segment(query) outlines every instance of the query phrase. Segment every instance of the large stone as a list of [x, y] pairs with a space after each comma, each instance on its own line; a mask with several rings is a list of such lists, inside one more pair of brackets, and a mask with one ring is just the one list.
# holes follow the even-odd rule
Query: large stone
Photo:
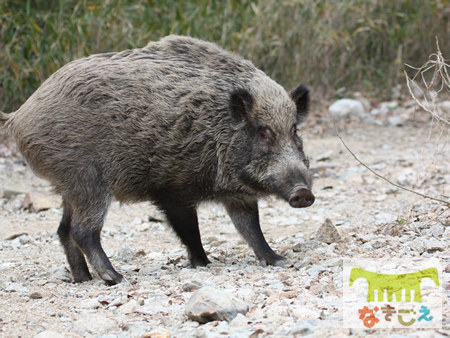
[[336, 101], [329, 107], [329, 112], [333, 117], [334, 119], [339, 120], [360, 120], [364, 118], [366, 114], [363, 104], [360, 101], [351, 99], [344, 98]]
[[332, 223], [330, 219], [327, 218], [324, 223], [320, 226], [316, 232], [315, 237], [316, 240], [329, 244], [341, 241], [341, 237], [336, 226]]
[[186, 306], [185, 313], [189, 319], [202, 323], [219, 320], [220, 321], [225, 320], [229, 322], [231, 321], [240, 313], [244, 315], [249, 311], [249, 305], [242, 300], [235, 297], [229, 293], [224, 291], [215, 289], [211, 287], [203, 287], [195, 292], [191, 297]]

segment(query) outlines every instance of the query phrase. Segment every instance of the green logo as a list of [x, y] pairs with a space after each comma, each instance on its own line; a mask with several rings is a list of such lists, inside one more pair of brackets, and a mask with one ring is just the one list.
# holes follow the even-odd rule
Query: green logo
[[384, 290], [386, 290], [388, 302], [392, 302], [394, 292], [397, 303], [401, 301], [402, 294], [402, 290], [405, 290], [405, 302], [411, 302], [411, 291], [414, 290], [414, 302], [422, 302], [421, 290], [420, 287], [422, 279], [429, 278], [433, 280], [437, 286], [439, 286], [438, 271], [436, 268], [430, 268], [412, 273], [402, 274], [385, 274], [377, 273], [358, 268], [351, 269], [349, 286], [352, 286], [355, 281], [360, 278], [365, 278], [368, 283], [367, 302], [375, 302], [375, 289], [378, 293], [378, 302], [382, 302], [384, 297]]

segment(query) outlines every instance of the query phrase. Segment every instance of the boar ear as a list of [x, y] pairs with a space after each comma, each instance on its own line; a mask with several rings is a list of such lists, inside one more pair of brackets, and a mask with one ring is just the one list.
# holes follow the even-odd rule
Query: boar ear
[[239, 124], [248, 120], [248, 115], [252, 109], [254, 100], [251, 94], [245, 89], [237, 89], [232, 92], [230, 96], [229, 106], [229, 110], [232, 118], [233, 123]]
[[297, 123], [301, 123], [307, 117], [309, 109], [309, 89], [308, 87], [304, 85], [300, 85], [300, 86], [290, 92], [291, 97], [295, 104], [296, 104], [297, 112]]

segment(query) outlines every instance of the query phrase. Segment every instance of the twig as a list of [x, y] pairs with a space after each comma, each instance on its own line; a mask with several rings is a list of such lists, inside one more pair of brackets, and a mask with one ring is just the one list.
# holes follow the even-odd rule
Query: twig
[[[442, 199], [432, 197], [418, 192], [395, 183], [391, 181], [385, 177], [379, 174], [365, 164], [351, 151], [342, 138], [339, 133], [337, 129], [336, 124], [334, 124], [336, 132], [337, 135], [340, 140], [349, 153], [355, 158], [355, 160], [371, 172], [376, 176], [384, 180], [392, 185], [397, 187], [403, 190], [413, 193], [422, 197], [425, 198], [440, 202], [445, 204], [450, 207], [450, 202]], [[443, 197], [450, 198], [446, 196], [445, 196]]]
[[[437, 52], [430, 55], [429, 59], [425, 64], [418, 68], [405, 63], [405, 66], [418, 71], [413, 78], [409, 77], [405, 68], [404, 72], [406, 79], [406, 83], [410, 94], [416, 103], [427, 112], [440, 122], [450, 125], [450, 121], [440, 116], [437, 111], [437, 106], [435, 102], [437, 95], [431, 98], [431, 103], [429, 103], [421, 88], [415, 82], [416, 77], [420, 74], [424, 85], [427, 90], [431, 89], [436, 81], [440, 78], [442, 83], [436, 93], [440, 93], [444, 88], [450, 91], [450, 77], [447, 68], [450, 68], [441, 52], [438, 40], [436, 36], [436, 44]], [[414, 85], [422, 94], [426, 103], [426, 106], [416, 97], [411, 85]], [[428, 84], [425, 78], [424, 73], [434, 68], [434, 72], [431, 80]]]

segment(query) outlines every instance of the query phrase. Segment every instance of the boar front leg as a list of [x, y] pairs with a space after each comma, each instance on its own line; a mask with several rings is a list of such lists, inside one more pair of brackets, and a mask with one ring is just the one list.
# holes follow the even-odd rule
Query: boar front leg
[[234, 202], [225, 203], [225, 207], [235, 227], [247, 242], [263, 266], [271, 265], [278, 266], [283, 266], [285, 265], [283, 257], [275, 253], [270, 247], [266, 241], [260, 227], [258, 208], [257, 201], [254, 201], [249, 203], [241, 202], [243, 203], [232, 201]]
[[195, 207], [189, 206], [163, 204], [162, 208], [165, 212], [167, 219], [169, 223], [183, 243], [187, 248], [189, 257], [191, 264], [194, 268], [198, 266], [205, 266], [211, 262], [208, 259], [202, 245], [198, 223], [197, 212]]

